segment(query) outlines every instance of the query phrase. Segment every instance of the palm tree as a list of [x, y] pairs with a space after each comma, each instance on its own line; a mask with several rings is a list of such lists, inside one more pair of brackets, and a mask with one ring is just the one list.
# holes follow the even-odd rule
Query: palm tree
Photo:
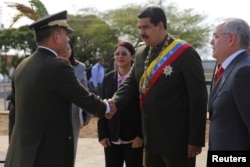
[[39, 0], [30, 0], [29, 3], [30, 3], [30, 7], [23, 4], [17, 3], [7, 2], [8, 6], [9, 7], [16, 8], [20, 13], [13, 17], [13, 20], [11, 26], [10, 24], [10, 29], [20, 18], [25, 17], [26, 17], [30, 19], [35, 21], [36, 20], [44, 16], [48, 15], [48, 12], [43, 3]]

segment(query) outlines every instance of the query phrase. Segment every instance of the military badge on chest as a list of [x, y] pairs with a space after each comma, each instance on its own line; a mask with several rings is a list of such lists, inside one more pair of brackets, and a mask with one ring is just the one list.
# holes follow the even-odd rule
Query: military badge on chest
[[171, 76], [171, 75], [173, 72], [173, 66], [172, 68], [169, 64], [168, 66], [165, 66], [163, 73], [164, 73], [166, 77]]

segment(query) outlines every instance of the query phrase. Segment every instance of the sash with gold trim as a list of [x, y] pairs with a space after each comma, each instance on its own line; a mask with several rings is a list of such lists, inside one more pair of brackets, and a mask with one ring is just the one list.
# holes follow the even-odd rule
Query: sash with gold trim
[[187, 43], [186, 42], [179, 39], [176, 39], [167, 47], [164, 50], [160, 52], [159, 56], [152, 61], [148, 67], [144, 72], [140, 80], [139, 86], [140, 96], [140, 103], [141, 109], [143, 104], [143, 103], [150, 89], [152, 88], [163, 72], [169, 74], [167, 75], [171, 75], [172, 71], [172, 67], [170, 67], [171, 63], [172, 63], [180, 56], [183, 51], [191, 46]]

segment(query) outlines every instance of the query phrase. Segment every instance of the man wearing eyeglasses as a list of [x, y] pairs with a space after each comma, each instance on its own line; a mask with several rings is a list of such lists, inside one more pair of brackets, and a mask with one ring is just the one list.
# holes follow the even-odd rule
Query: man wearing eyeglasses
[[[249, 47], [250, 37], [250, 33], [248, 24], [244, 20], [236, 18], [229, 18], [220, 23], [215, 29], [213, 33], [213, 37], [210, 43], [212, 45], [213, 53], [213, 57], [217, 60], [220, 65], [215, 76], [216, 82], [210, 94], [209, 106], [208, 110], [211, 116], [209, 150], [212, 151], [237, 151], [250, 150], [250, 115], [249, 113], [250, 105], [249, 101], [250, 97], [250, 57], [247, 52], [247, 48]], [[221, 73], [219, 69], [223, 69]]]

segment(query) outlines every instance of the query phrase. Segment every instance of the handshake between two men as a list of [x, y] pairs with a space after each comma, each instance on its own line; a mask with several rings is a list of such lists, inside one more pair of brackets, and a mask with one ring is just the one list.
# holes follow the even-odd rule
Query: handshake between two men
[[108, 112], [105, 114], [105, 118], [108, 119], [112, 119], [112, 117], [116, 114], [117, 110], [116, 106], [113, 100], [112, 102], [112, 99], [107, 99], [109, 100], [105, 99], [103, 101], [107, 103], [108, 103], [108, 104], [110, 108], [110, 112]]

